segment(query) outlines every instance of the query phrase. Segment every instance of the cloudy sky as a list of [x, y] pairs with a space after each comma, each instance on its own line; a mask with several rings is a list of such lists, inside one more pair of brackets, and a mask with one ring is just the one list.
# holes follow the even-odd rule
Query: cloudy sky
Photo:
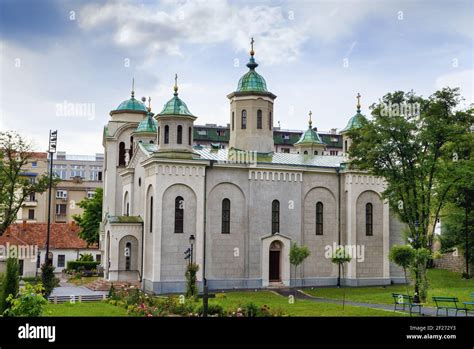
[[246, 72], [250, 37], [254, 37], [258, 72], [265, 77], [269, 90], [278, 96], [275, 106], [275, 122], [279, 121], [283, 129], [306, 129], [308, 111], [313, 110], [314, 125], [320, 130], [341, 129], [355, 112], [355, 94], [361, 93], [364, 114], [369, 114], [368, 106], [386, 93], [395, 90], [413, 90], [425, 96], [444, 86], [460, 87], [467, 103], [473, 103], [473, 2], [469, 0], [362, 1], [248, 1], [213, 0], [191, 1], [170, 0], [160, 1], [134, 1], [0, 0], [0, 130], [17, 130], [33, 141], [37, 150], [46, 150], [49, 128], [59, 129], [59, 149], [72, 154], [92, 154], [103, 151], [101, 139], [103, 126], [109, 120], [109, 112], [130, 96], [131, 82], [134, 76], [136, 95], [150, 97], [153, 111], [158, 113], [166, 101], [171, 98], [174, 73], [179, 75], [180, 95], [193, 113], [198, 116], [197, 124], [214, 123], [224, 125], [229, 122], [229, 107], [226, 95], [236, 89], [239, 77]]

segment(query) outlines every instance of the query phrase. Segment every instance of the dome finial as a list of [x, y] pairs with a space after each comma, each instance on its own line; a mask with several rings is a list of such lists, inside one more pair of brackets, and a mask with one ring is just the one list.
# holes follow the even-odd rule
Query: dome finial
[[179, 75], [175, 74], [175, 82], [174, 89], [174, 93], [177, 97], [178, 93], [178, 87], [177, 82], [178, 76]]
[[309, 114], [309, 128], [312, 128], [312, 112], [310, 109]]
[[254, 48], [254, 41], [255, 43], [253, 36], [251, 39], [251, 48], [250, 55], [253, 57], [255, 53]]
[[255, 54], [254, 47], [254, 41], [255, 43], [253, 36], [251, 39], [251, 47], [250, 54], [251, 56], [248, 63], [247, 62], [247, 66], [250, 70], [254, 70], [259, 65], [255, 62], [254, 55]]
[[361, 96], [359, 92], [356, 97], [357, 99], [357, 113], [360, 113], [361, 111], [361, 109], [360, 100]]
[[131, 98], [134, 99], [134, 93], [135, 95], [134, 86], [134, 78], [132, 78], [132, 85]]
[[151, 112], [151, 97], [149, 97], [148, 100], [148, 109], [147, 107], [148, 112]]

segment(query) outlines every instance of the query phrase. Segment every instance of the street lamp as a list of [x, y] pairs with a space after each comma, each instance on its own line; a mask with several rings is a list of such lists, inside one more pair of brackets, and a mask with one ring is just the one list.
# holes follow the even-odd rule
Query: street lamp
[[191, 247], [190, 248], [190, 264], [193, 264], [193, 248], [195, 241], [195, 237], [192, 233], [189, 238], [189, 242]]
[[45, 259], [45, 263], [48, 265], [52, 264], [52, 260], [50, 258], [50, 254], [49, 250], [50, 240], [51, 218], [51, 201], [52, 189], [53, 167], [53, 154], [56, 153], [57, 143], [57, 130], [50, 130], [49, 137], [49, 146], [48, 150], [50, 159], [49, 181], [48, 196], [48, 212], [47, 233], [46, 248]]

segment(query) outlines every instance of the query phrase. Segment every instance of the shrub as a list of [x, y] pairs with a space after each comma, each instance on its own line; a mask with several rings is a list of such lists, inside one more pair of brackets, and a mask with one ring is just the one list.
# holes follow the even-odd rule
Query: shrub
[[196, 276], [199, 269], [199, 265], [192, 263], [194, 264], [188, 264], [185, 275], [186, 279], [186, 298], [189, 298], [197, 296], [198, 292], [197, 282], [197, 276]]
[[88, 253], [83, 253], [85, 254], [80, 254], [80, 258], [76, 260], [78, 261], [89, 262], [93, 262], [94, 260], [94, 258], [92, 254]]
[[81, 261], [77, 260], [79, 261], [68, 261], [67, 264], [67, 269], [68, 271], [75, 270], [75, 271], [92, 270], [96, 269], [99, 264], [99, 262], [89, 261]]
[[[225, 315], [225, 312], [222, 306], [218, 304], [213, 303], [209, 303], [211, 304], [208, 304], [208, 315], [211, 316], [220, 316], [220, 317]], [[197, 309], [197, 313], [201, 316], [203, 315], [203, 307], [202, 305]]]
[[44, 289], [40, 283], [34, 286], [28, 283], [27, 283], [16, 298], [11, 295], [7, 298], [8, 303], [9, 301], [10, 306], [4, 313], [5, 316], [17, 316], [36, 317], [41, 315], [43, 311], [44, 307], [47, 303], [47, 301], [43, 296]]
[[7, 261], [6, 272], [0, 292], [0, 314], [4, 312], [9, 307], [9, 303], [8, 303], [7, 299], [11, 294], [14, 298], [17, 296], [19, 288], [19, 264], [17, 258], [8, 258]]
[[54, 272], [55, 268], [51, 265], [47, 263], [43, 263], [41, 267], [42, 277], [42, 282], [44, 289], [44, 294], [47, 298], [50, 295], [53, 290], [59, 283], [59, 279], [55, 277]]
[[242, 312], [245, 317], [255, 317], [259, 316], [260, 310], [258, 306], [251, 302], [249, 303], [248, 303], [242, 307]]

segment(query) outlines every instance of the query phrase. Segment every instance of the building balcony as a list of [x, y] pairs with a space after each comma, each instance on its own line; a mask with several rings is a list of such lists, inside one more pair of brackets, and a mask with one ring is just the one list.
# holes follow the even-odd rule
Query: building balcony
[[26, 207], [37, 207], [38, 203], [37, 200], [31, 200], [27, 199], [29, 200], [24, 201], [23, 206]]

